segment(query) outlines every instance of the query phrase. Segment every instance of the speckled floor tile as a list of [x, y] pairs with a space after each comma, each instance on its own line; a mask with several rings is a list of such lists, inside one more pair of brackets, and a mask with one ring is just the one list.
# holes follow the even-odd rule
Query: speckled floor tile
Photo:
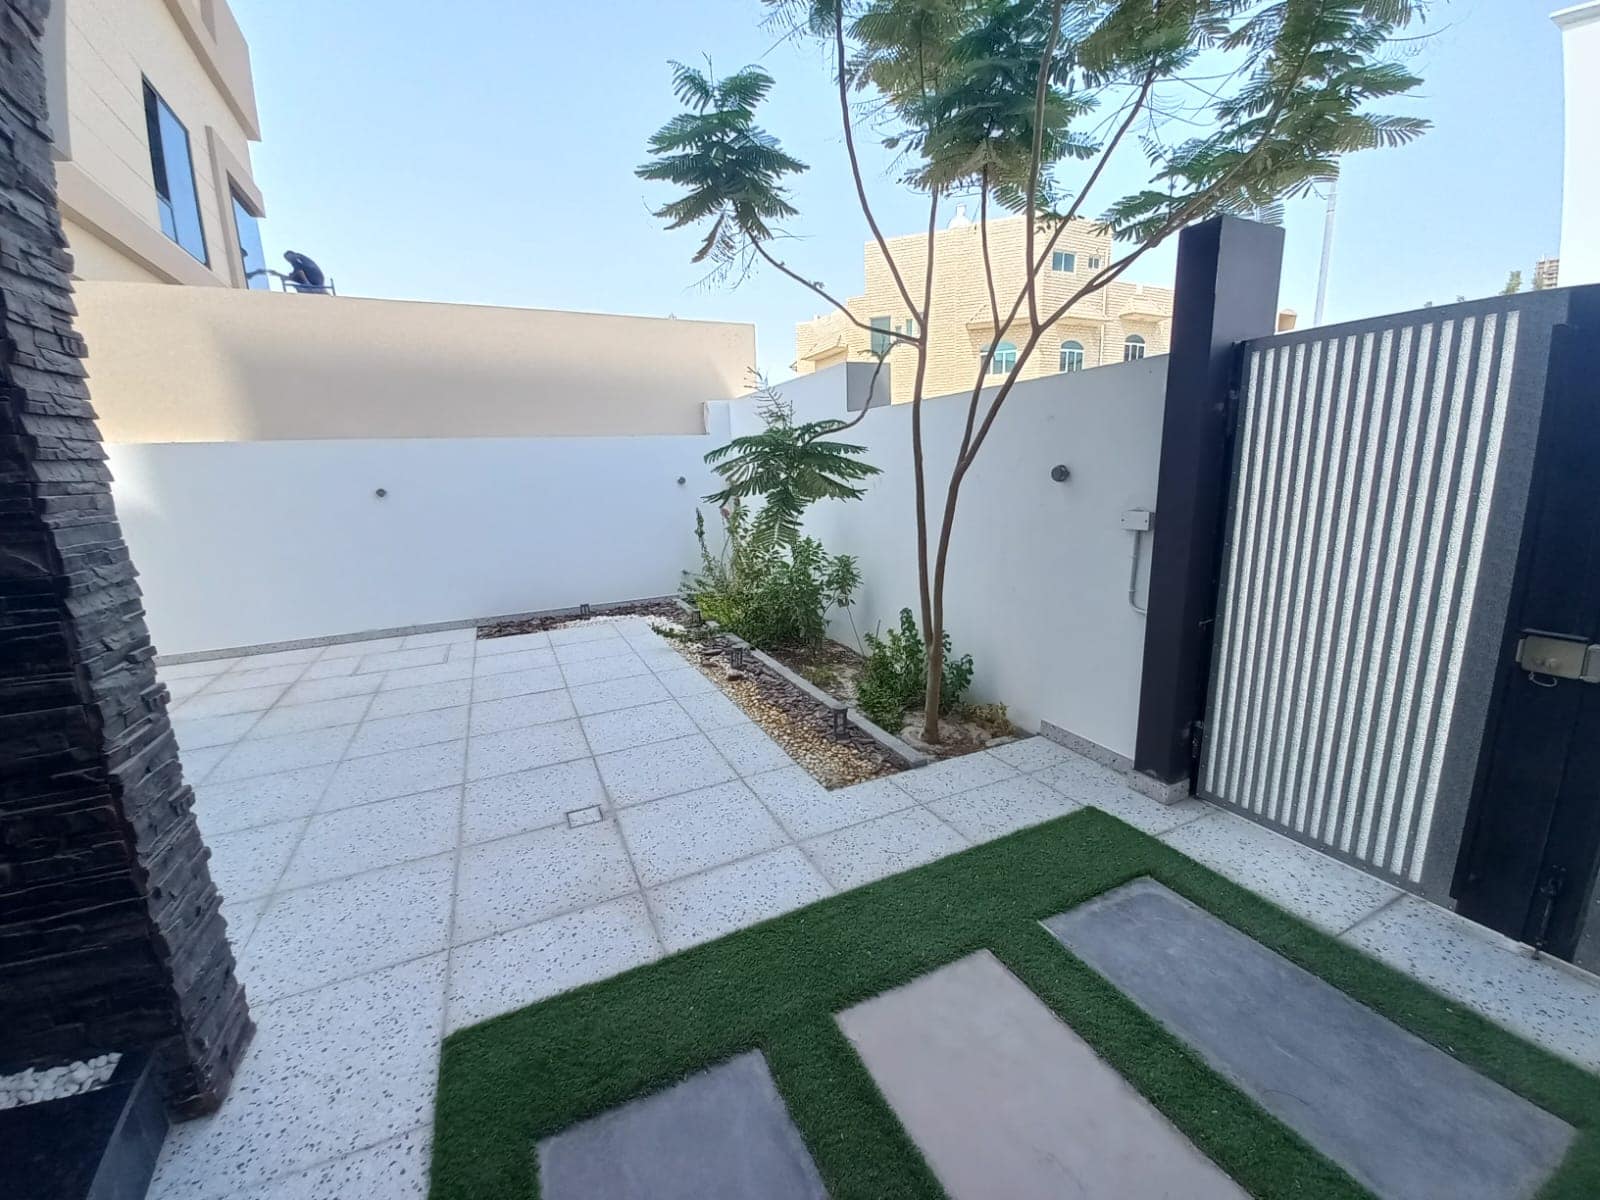
[[785, 844], [789, 838], [747, 786], [739, 782], [728, 782], [620, 810], [616, 818], [643, 885], [649, 887]]
[[466, 705], [368, 720], [355, 733], [345, 754], [352, 758], [449, 741], [454, 741], [466, 736], [468, 724], [468, 709]]
[[248, 1193], [236, 1195], [239, 1200], [297, 1200], [420, 1200], [427, 1195], [431, 1128], [425, 1126], [374, 1146], [307, 1170], [270, 1180]]
[[336, 761], [342, 757], [354, 731], [353, 725], [248, 740], [235, 744], [208, 778], [218, 782], [276, 773]]
[[386, 718], [467, 704], [473, 695], [471, 679], [463, 678], [454, 680], [390, 690], [382, 690], [372, 699], [371, 706], [366, 715], [368, 719]]
[[983, 751], [937, 762], [917, 769], [901, 772], [895, 776], [896, 784], [920, 802], [929, 802], [1003, 780], [1017, 777], [1019, 773], [1001, 760]]
[[212, 677], [206, 676], [167, 680], [162, 678], [160, 682], [167, 688], [170, 705], [176, 705], [200, 693], [210, 681]]
[[478, 639], [475, 648], [477, 657], [493, 657], [505, 654], [533, 649], [549, 648], [550, 640], [548, 633], [535, 631], [523, 634]]
[[[991, 839], [1063, 815], [1079, 806], [1046, 785], [1026, 776], [1015, 776], [930, 802], [927, 807], [963, 835], [975, 842]], [[900, 780], [913, 772], [905, 772], [895, 778]]]
[[472, 698], [475, 703], [546, 691], [563, 689], [566, 685], [560, 669], [553, 666], [545, 666], [474, 678], [472, 682]]
[[257, 924], [249, 949], [254, 1000], [261, 1001], [315, 988], [443, 949], [447, 940], [454, 855], [446, 854], [279, 894]]
[[447, 1033], [587, 983], [603, 979], [658, 957], [661, 952], [641, 896], [633, 894], [461, 946], [453, 951]]
[[405, 639], [401, 636], [340, 641], [327, 646], [322, 649], [319, 661], [354, 657], [356, 658], [401, 648]]
[[1407, 895], [1347, 932], [1342, 939], [1502, 1025], [1593, 1071], [1600, 1071], [1600, 981], [1533, 957], [1497, 935], [1420, 898]]
[[346, 760], [340, 764], [324, 795], [321, 807], [323, 811], [436, 789], [461, 783], [465, 775], [464, 742], [459, 740]]
[[249, 712], [261, 712], [270, 708], [291, 689], [285, 683], [268, 686], [214, 693], [209, 689], [172, 706], [171, 711], [174, 716], [181, 716], [185, 719], [226, 715]]
[[198, 678], [211, 679], [227, 671], [238, 663], [239, 659], [213, 659], [176, 664], [160, 663], [157, 667], [158, 678], [169, 684], [175, 680]]
[[827, 896], [832, 890], [796, 847], [789, 846], [649, 889], [648, 895], [666, 948], [670, 953], [798, 908]]
[[580, 663], [614, 657], [637, 658], [632, 648], [620, 635], [606, 638], [596, 638], [581, 642], [553, 643], [553, 651], [557, 662], [565, 668]]
[[749, 716], [725, 694], [717, 692], [681, 697], [678, 702], [701, 731], [708, 731], [741, 725], [750, 722]]
[[697, 669], [686, 663], [679, 668], [668, 670], [657, 670], [657, 677], [670, 694], [679, 698], [720, 693], [715, 684]]
[[532, 725], [542, 724], [574, 718], [577, 713], [566, 690], [548, 690], [492, 700], [479, 700], [472, 705], [470, 731], [472, 735], [500, 732]]
[[611, 821], [574, 828], [564, 825], [467, 847], [462, 852], [456, 899], [455, 940], [458, 945], [616, 897], [638, 888], [615, 825]]
[[1036, 772], [1031, 777], [1050, 786], [1076, 803], [1097, 807], [1152, 835], [1158, 835], [1215, 810], [1202, 802], [1188, 798], [1172, 805], [1163, 804], [1134, 790], [1112, 771], [1086, 759], [1078, 759]]
[[597, 713], [582, 718], [582, 724], [592, 752], [600, 754], [694, 734], [699, 729], [676, 700], [666, 700], [649, 704]]
[[291, 684], [299, 678], [306, 668], [305, 664], [251, 668], [236, 667], [213, 680], [206, 690], [208, 694], [219, 694], [224, 692], [255, 689], [260, 687]]
[[703, 734], [689, 736], [598, 756], [596, 762], [613, 801], [619, 807], [689, 791], [736, 778], [734, 770]]
[[580, 714], [587, 715], [645, 704], [662, 702], [671, 698], [667, 690], [653, 675], [646, 673], [620, 678], [575, 685], [570, 689], [575, 707]]
[[371, 654], [362, 657], [356, 669], [356, 675], [409, 668], [437, 665], [445, 661], [448, 653], [447, 646], [437, 645], [408, 649], [399, 649]]
[[916, 802], [894, 785], [891, 779], [878, 779], [829, 791], [798, 765], [747, 776], [745, 780], [795, 839], [804, 839], [910, 807]]
[[547, 648], [535, 648], [496, 655], [477, 657], [472, 664], [472, 673], [475, 679], [518, 672], [536, 668], [550, 668], [556, 666], [556, 660], [552, 651]]
[[1242, 817], [1218, 810], [1163, 834], [1161, 840], [1326, 931], [1340, 932], [1397, 895], [1396, 889], [1364, 872], [1314, 851]]
[[575, 624], [549, 631], [547, 635], [551, 645], [573, 645], [587, 642], [619, 639], [622, 635], [616, 627], [616, 622], [605, 620], [600, 620], [592, 622]]
[[366, 694], [300, 704], [280, 704], [265, 714], [249, 732], [251, 739], [290, 734], [357, 724], [367, 715], [372, 698]]
[[405, 635], [402, 641], [402, 649], [410, 649], [425, 646], [441, 645], [454, 646], [464, 646], [470, 649], [475, 649], [477, 640], [477, 628], [470, 626], [459, 627]]
[[[217, 1196], [262, 1196], [265, 1182], [431, 1124], [443, 1006], [445, 956], [440, 953], [274, 1003], [251, 997], [258, 1030], [226, 1102], [215, 1115], [175, 1125], [168, 1134], [149, 1195], [152, 1200], [196, 1200]], [[348, 1192], [317, 1192], [317, 1200], [353, 1200]]]
[[210, 837], [210, 872], [219, 891], [229, 900], [242, 901], [265, 895], [273, 890], [305, 826], [302, 818]]
[[802, 847], [834, 886], [843, 891], [909, 869], [967, 848], [967, 841], [925, 808], [913, 807], [816, 837]]
[[469, 843], [494, 839], [563, 823], [568, 812], [605, 804], [606, 795], [592, 758], [584, 758], [467, 783], [462, 836]]
[[461, 788], [453, 787], [321, 813], [311, 819], [279, 886], [284, 890], [439, 854], [454, 848], [460, 825]]
[[451, 659], [439, 664], [392, 670], [381, 676], [379, 691], [384, 692], [473, 679], [473, 661], [470, 657], [458, 660]]
[[229, 782], [203, 782], [195, 786], [195, 812], [203, 833], [209, 838], [239, 830], [310, 815], [317, 808], [323, 792], [336, 770], [336, 764], [329, 763], [286, 772]]
[[193, 751], [181, 753], [181, 762], [183, 767], [185, 781], [192, 785], [203, 781], [208, 778], [210, 773], [227, 753], [229, 747], [211, 747]]
[[206, 717], [186, 717], [178, 714], [171, 718], [171, 725], [181, 750], [189, 750], [207, 748], [215, 746], [230, 746], [248, 733], [261, 719], [260, 712], [247, 712], [233, 715]]
[[476, 780], [584, 757], [589, 751], [577, 720], [565, 720], [472, 737], [468, 743], [467, 778]]
[[1082, 756], [1042, 736], [1032, 736], [999, 746], [990, 747], [988, 753], [1017, 770], [1027, 774], [1083, 758]]
[[[562, 670], [569, 687], [651, 674], [651, 669], [640, 656], [629, 651], [623, 654], [582, 660], [563, 664]], [[586, 643], [573, 649], [580, 649], [594, 643]]]
[[225, 1200], [420, 1200], [425, 1200], [429, 1190], [431, 1126], [423, 1125], [407, 1133], [293, 1174], [277, 1177]]
[[283, 695], [282, 702], [287, 705], [296, 705], [325, 700], [370, 695], [378, 690], [385, 676], [377, 674], [311, 679], [303, 679], [289, 688]]
[[245, 656], [238, 660], [237, 669], [250, 670], [268, 667], [291, 665], [305, 665], [318, 658], [322, 652], [322, 648], [313, 646], [263, 652]]
[[782, 747], [761, 727], [753, 723], [745, 723], [712, 730], [705, 735], [741, 776], [747, 776], [792, 765], [793, 761]]
[[343, 677], [354, 675], [361, 659], [355, 657], [339, 659], [321, 659], [311, 663], [301, 676], [301, 680], [312, 680], [324, 678]]

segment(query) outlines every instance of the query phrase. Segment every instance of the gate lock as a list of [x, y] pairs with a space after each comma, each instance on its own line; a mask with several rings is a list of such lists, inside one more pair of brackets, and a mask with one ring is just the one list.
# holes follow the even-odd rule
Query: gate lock
[[1519, 639], [1516, 652], [1516, 664], [1529, 673], [1531, 681], [1542, 686], [1554, 686], [1559, 679], [1572, 679], [1588, 683], [1600, 683], [1600, 644], [1590, 644], [1583, 638], [1528, 631]]

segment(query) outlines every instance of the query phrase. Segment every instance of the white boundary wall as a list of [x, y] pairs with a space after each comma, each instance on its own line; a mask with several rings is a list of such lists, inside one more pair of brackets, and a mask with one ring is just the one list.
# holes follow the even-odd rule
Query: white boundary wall
[[[140, 577], [154, 644], [163, 656], [671, 594], [677, 590], [683, 569], [699, 561], [693, 535], [695, 507], [714, 482], [701, 456], [726, 436], [699, 436], [418, 439], [132, 444], [108, 445], [118, 513]], [[726, 429], [726, 403], [710, 419]]]
[[[1120, 526], [1125, 510], [1154, 510], [1167, 359], [1163, 356], [1021, 383], [1013, 390], [965, 481], [958, 506], [946, 587], [946, 621], [956, 652], [974, 655], [974, 698], [1005, 702], [1014, 721], [1033, 731], [1045, 720], [1131, 760], [1136, 732], [1145, 619], [1128, 601], [1135, 535]], [[842, 437], [868, 446], [867, 459], [882, 470], [861, 502], [821, 502], [808, 513], [807, 527], [831, 552], [858, 556], [865, 581], [854, 612], [862, 632], [895, 624], [901, 607], [918, 608], [910, 404], [878, 408]], [[930, 539], [936, 541], [949, 474], [971, 394], [926, 400], [922, 417], [928, 453]], [[777, 389], [795, 406], [797, 420], [845, 415], [845, 370], [852, 372], [852, 395], [863, 395], [871, 366], [854, 364], [786, 382]], [[760, 426], [750, 403], [733, 403], [733, 433], [750, 433]], [[1140, 549], [1138, 603], [1145, 605], [1152, 535], [1146, 534]], [[834, 620], [832, 633], [847, 644], [854, 640], [848, 620]], [[1053, 482], [1050, 472], [1059, 463], [1072, 472], [1067, 483]]]
[[[752, 402], [708, 403], [708, 434], [699, 436], [292, 440], [108, 445], [119, 515], [141, 577], [153, 640], [166, 656], [671, 594], [698, 560], [692, 529], [699, 498], [716, 486], [702, 456], [729, 435], [760, 427]], [[955, 649], [976, 659], [975, 698], [1007, 702], [1014, 720], [1032, 731], [1044, 720], [1126, 757], [1133, 754], [1145, 620], [1128, 602], [1134, 535], [1120, 526], [1124, 510], [1154, 507], [1166, 360], [1162, 357], [1019, 384], [967, 479], [958, 512], [945, 602]], [[819, 503], [806, 521], [829, 550], [857, 555], [866, 580], [854, 612], [861, 631], [894, 624], [900, 607], [918, 609], [908, 405], [878, 407], [848, 434], [882, 470], [863, 501]], [[800, 419], [846, 413], [846, 391], [861, 397], [870, 368], [853, 363], [782, 384]], [[949, 464], [966, 415], [967, 396], [948, 396], [924, 404], [930, 460], [930, 522], [936, 531]], [[1143, 605], [1151, 538], [1143, 538], [1138, 601]], [[834, 620], [834, 636], [853, 642], [849, 621]], [[1072, 471], [1065, 484], [1049, 477], [1057, 463]]]

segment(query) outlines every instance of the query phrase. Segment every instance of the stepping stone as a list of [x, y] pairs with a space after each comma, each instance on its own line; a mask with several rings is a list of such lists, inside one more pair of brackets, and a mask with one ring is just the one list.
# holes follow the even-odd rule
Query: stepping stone
[[980, 951], [849, 1009], [836, 1018], [951, 1200], [1244, 1200], [1245, 1194], [989, 952]]
[[827, 1200], [822, 1182], [776, 1088], [761, 1052], [752, 1050], [667, 1088], [580, 1123], [538, 1143], [540, 1195], [550, 1200], [743, 1200], [757, 1196], [772, 1200]]
[[1383, 1200], [1512, 1200], [1533, 1196], [1560, 1163], [1575, 1134], [1570, 1126], [1387, 1020], [1154, 881], [1137, 880], [1044, 923], [1061, 942], [1199, 1053], [1210, 1065]]

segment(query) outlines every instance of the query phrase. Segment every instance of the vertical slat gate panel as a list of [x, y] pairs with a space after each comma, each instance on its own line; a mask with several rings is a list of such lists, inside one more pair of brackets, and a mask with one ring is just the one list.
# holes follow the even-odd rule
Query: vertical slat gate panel
[[1462, 315], [1418, 313], [1362, 328], [1252, 342], [1243, 349], [1234, 486], [1223, 553], [1216, 652], [1199, 778], [1201, 794], [1401, 882], [1418, 883], [1432, 827], [1494, 489], [1519, 331], [1515, 308]]

